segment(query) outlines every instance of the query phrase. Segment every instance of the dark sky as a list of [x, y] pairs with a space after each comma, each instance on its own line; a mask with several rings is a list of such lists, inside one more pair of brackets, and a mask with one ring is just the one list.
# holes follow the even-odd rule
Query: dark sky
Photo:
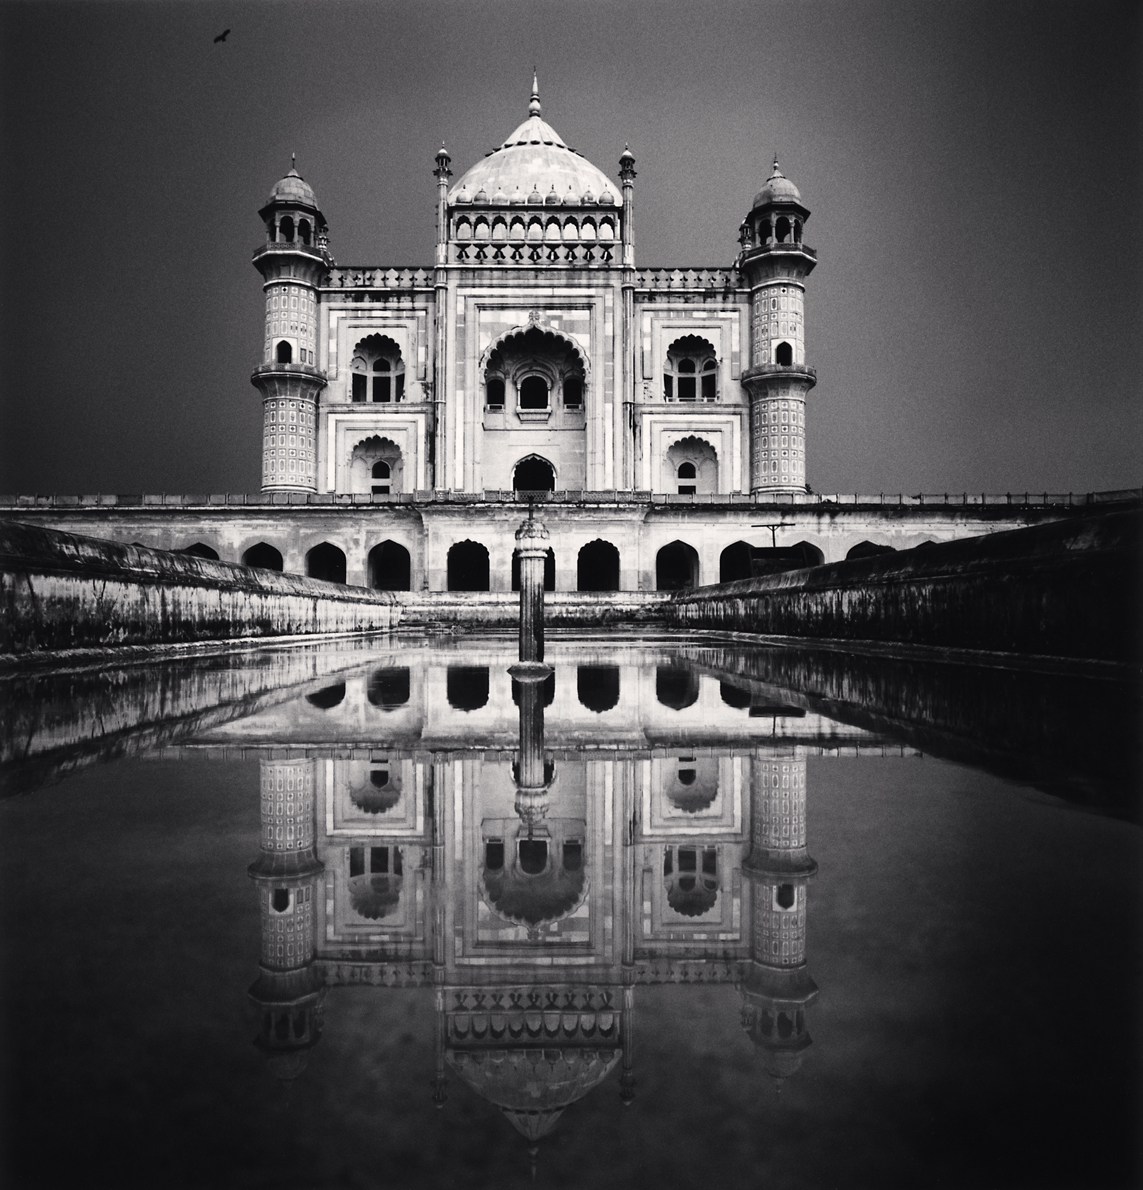
[[0, 3], [4, 191], [2, 491], [257, 491], [262, 413], [248, 374], [261, 358], [262, 295], [249, 255], [263, 233], [256, 212], [296, 149], [299, 170], [316, 189], [340, 264], [431, 264], [433, 239], [433, 154], [444, 139], [458, 175], [524, 119], [533, 63], [539, 68], [545, 119], [611, 177], [626, 141], [637, 156], [637, 262], [642, 265], [728, 265], [737, 251], [736, 231], [776, 152], [813, 212], [805, 239], [820, 252], [807, 292], [807, 357], [820, 376], [809, 402], [806, 472], [816, 491], [1098, 490], [1143, 484], [1140, 383], [1141, 7], [1135, 3], [969, 2], [629, 2], [580, 0], [240, 3]]

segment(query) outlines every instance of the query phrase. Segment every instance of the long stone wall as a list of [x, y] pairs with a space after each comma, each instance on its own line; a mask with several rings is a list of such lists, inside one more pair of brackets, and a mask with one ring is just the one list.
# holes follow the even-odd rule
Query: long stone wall
[[913, 645], [1119, 662], [1139, 659], [1140, 538], [1143, 516], [1138, 512], [1113, 512], [924, 547], [866, 559], [846, 561], [676, 594], [668, 616], [678, 629], [731, 631], [780, 636]]
[[24, 655], [69, 649], [327, 633], [383, 631], [393, 627], [400, 615], [391, 594], [64, 533], [0, 519], [0, 655]]

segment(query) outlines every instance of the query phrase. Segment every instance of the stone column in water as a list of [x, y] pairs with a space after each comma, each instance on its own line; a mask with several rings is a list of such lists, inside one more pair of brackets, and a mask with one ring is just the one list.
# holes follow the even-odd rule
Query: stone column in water
[[544, 569], [550, 536], [545, 526], [530, 516], [515, 533], [520, 570], [519, 656], [520, 662], [542, 662], [544, 654]]
[[[516, 809], [519, 816], [530, 828], [546, 815], [548, 791], [552, 775], [545, 758], [544, 721], [544, 709], [541, 686], [552, 673], [551, 668], [539, 662], [522, 660], [519, 664], [512, 666], [509, 671], [516, 685], [519, 702], [520, 741], [515, 776], [517, 790]], [[523, 635], [520, 646], [523, 652]]]
[[765, 1069], [779, 1083], [798, 1069], [811, 1042], [805, 1023], [805, 1008], [817, 998], [818, 989], [808, 971], [806, 957], [807, 882], [817, 872], [817, 863], [808, 855], [806, 833], [806, 761], [792, 754], [758, 751], [751, 759], [751, 849], [742, 870], [751, 887], [751, 956], [742, 971], [743, 1025], [762, 1054]]

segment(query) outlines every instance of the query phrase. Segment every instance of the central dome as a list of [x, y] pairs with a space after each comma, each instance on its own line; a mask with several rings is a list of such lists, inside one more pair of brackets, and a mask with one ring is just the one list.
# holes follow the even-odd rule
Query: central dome
[[503, 143], [465, 173], [449, 192], [448, 203], [483, 202], [527, 203], [536, 194], [543, 202], [580, 205], [585, 202], [619, 206], [622, 201], [617, 188], [603, 172], [569, 147], [552, 127], [541, 119], [541, 109], [534, 81], [528, 117]]

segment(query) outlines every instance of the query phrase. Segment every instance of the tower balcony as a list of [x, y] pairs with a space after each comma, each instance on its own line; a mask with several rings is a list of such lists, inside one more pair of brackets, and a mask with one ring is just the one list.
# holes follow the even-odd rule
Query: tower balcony
[[256, 246], [252, 254], [252, 260], [256, 261], [267, 255], [290, 254], [301, 255], [325, 263], [331, 262], [331, 258], [327, 249], [313, 244], [306, 244], [299, 241], [269, 241]]
[[780, 242], [768, 241], [766, 243], [746, 250], [745, 257], [751, 259], [764, 255], [777, 254], [802, 254], [817, 262], [817, 251], [801, 242], [789, 241]]
[[811, 380], [811, 384], [816, 384], [817, 377], [816, 370], [812, 367], [802, 364], [783, 365], [779, 364], [762, 364], [743, 370], [742, 379], [744, 383], [754, 380], [761, 380], [786, 377]]
[[275, 376], [285, 378], [307, 378], [315, 380], [324, 385], [327, 379], [325, 372], [321, 369], [311, 365], [295, 363], [282, 363], [274, 362], [256, 367], [251, 374], [252, 381], [263, 376]]

